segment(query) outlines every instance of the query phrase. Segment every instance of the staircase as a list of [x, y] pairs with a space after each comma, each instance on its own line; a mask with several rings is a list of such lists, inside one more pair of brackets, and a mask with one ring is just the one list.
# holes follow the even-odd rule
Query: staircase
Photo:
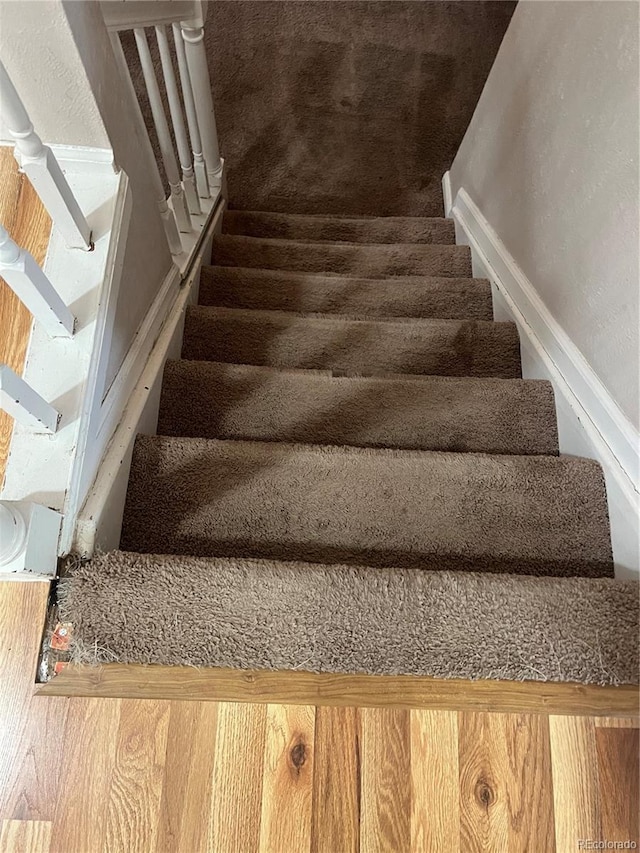
[[74, 569], [59, 585], [60, 618], [73, 624], [77, 659], [450, 677], [576, 681], [606, 684], [637, 682], [638, 585], [614, 581], [604, 480], [596, 461], [559, 456], [553, 391], [549, 383], [522, 379], [518, 335], [514, 324], [493, 322], [490, 283], [472, 278], [469, 249], [454, 243], [453, 222], [439, 218], [351, 218], [226, 211], [223, 234], [214, 239], [213, 265], [202, 270], [199, 304], [187, 312], [182, 359], [166, 364], [157, 435], [136, 438], [120, 547]]

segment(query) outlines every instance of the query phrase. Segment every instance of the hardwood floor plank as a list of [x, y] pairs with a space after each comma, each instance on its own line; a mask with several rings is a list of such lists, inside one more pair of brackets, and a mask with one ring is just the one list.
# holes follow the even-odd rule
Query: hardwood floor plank
[[594, 724], [596, 728], [600, 727], [615, 728], [633, 728], [638, 729], [640, 725], [640, 720], [636, 717], [598, 717], [594, 719]]
[[49, 853], [50, 847], [52, 823], [43, 821], [2, 820], [0, 824], [0, 853]]
[[550, 853], [555, 850], [550, 746], [546, 717], [521, 715], [460, 713], [459, 720], [460, 827], [461, 848], [465, 851], [544, 851]]
[[[11, 146], [0, 146], [0, 221], [18, 245], [30, 252], [41, 266], [44, 262], [51, 229], [51, 220], [26, 176], [20, 173]], [[22, 374], [32, 325], [32, 316], [0, 276], [0, 328], [2, 332], [0, 339], [0, 363], [8, 364], [17, 374]], [[14, 420], [4, 411], [0, 411], [0, 486], [3, 482]]]
[[411, 848], [413, 852], [446, 850], [452, 853], [460, 849], [458, 843], [460, 835], [458, 757], [458, 727], [457, 714], [452, 712], [412, 710], [410, 714], [411, 740]]
[[396, 853], [409, 850], [411, 841], [411, 769], [410, 712], [402, 709], [368, 709], [361, 710], [361, 824], [360, 847], [361, 853], [375, 853], [385, 851]]
[[640, 782], [639, 778], [640, 750], [639, 730], [630, 728], [596, 728], [595, 736], [598, 771], [599, 795], [601, 814], [601, 830], [603, 839], [613, 841], [632, 841], [640, 847]]
[[360, 712], [356, 708], [323, 706], [316, 708], [315, 725], [315, 748], [311, 853], [357, 853], [360, 848], [360, 798], [361, 778], [360, 755]]
[[213, 781], [213, 792], [209, 829], [209, 849], [218, 853], [236, 853], [257, 850], [259, 841], [265, 732], [265, 706], [221, 703], [218, 710]]
[[311, 816], [313, 784], [315, 710], [312, 706], [294, 706], [268, 705], [266, 709], [266, 723], [259, 850], [265, 853], [303, 853], [310, 850], [311, 836]]
[[194, 853], [206, 850], [208, 842], [208, 821], [202, 816], [207, 814], [211, 802], [216, 730], [218, 707], [216, 703], [171, 702], [162, 794], [159, 811], [159, 822], [156, 846], [158, 853]]
[[114, 764], [112, 770], [107, 812], [104, 846], [108, 850], [121, 850], [130, 853], [146, 853], [154, 849], [157, 835], [159, 806], [161, 797], [167, 746], [167, 737], [169, 717], [169, 702], [159, 701], [122, 700]]
[[554, 806], [557, 848], [560, 853], [576, 850], [578, 839], [601, 839], [601, 827], [598, 788], [599, 788], [594, 726], [592, 719], [580, 717], [549, 717], [553, 780]]
[[55, 814], [61, 745], [69, 699], [50, 700], [32, 696], [38, 650], [45, 618], [49, 584], [44, 582], [24, 583], [4, 582], [0, 586], [0, 722], [0, 817], [32, 821], [52, 821]]
[[353, 675], [291, 671], [244, 671], [220, 668], [169, 667], [126, 664], [109, 664], [101, 667], [68, 666], [58, 676], [39, 688], [40, 693], [50, 695], [207, 700], [231, 702], [262, 702], [273, 704], [331, 705], [353, 707], [421, 708], [432, 710], [469, 710], [508, 713], [533, 713], [638, 717], [640, 700], [637, 686], [606, 687], [591, 685], [545, 682], [470, 681], [461, 679], [437, 679], [426, 677]]
[[110, 791], [112, 773], [115, 765], [117, 741], [121, 704], [120, 700], [78, 700], [71, 702], [68, 714], [63, 746], [63, 767], [51, 842], [52, 850], [67, 853], [86, 853], [104, 849], [107, 809]]

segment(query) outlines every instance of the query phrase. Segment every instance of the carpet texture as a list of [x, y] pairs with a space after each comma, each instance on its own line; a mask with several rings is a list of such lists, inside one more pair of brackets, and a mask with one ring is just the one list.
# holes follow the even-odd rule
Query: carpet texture
[[357, 219], [346, 217], [312, 216], [296, 215], [269, 212], [228, 210], [224, 216], [223, 232], [227, 234], [306, 241], [326, 241], [375, 244], [416, 243], [455, 244], [455, 229], [453, 220], [440, 218], [400, 217], [375, 217], [368, 219]]
[[501, 456], [209, 440], [138, 435], [133, 457], [121, 543], [124, 550], [209, 556], [244, 556], [418, 568], [430, 559], [438, 569], [492, 571], [545, 575], [612, 576], [613, 570], [603, 478], [599, 465], [591, 460], [537, 456]]
[[200, 304], [245, 309], [294, 311], [308, 313], [352, 314], [369, 317], [410, 317], [419, 318], [493, 320], [491, 290], [489, 281], [467, 278], [407, 277], [396, 276], [392, 279], [373, 279], [250, 268], [209, 266], [202, 269], [200, 288]]
[[550, 383], [537, 381], [430, 377], [382, 378], [333, 377], [329, 372], [284, 370], [256, 366], [180, 360], [166, 363], [158, 424], [159, 434], [176, 436], [451, 451], [480, 452], [498, 454], [559, 454], [553, 389]]
[[272, 311], [256, 311], [196, 306], [187, 311], [182, 357], [186, 359], [242, 363], [287, 368], [331, 369], [336, 372], [363, 374], [397, 373], [510, 378], [519, 378], [521, 374], [518, 332], [513, 323], [425, 319], [363, 320], [341, 316], [300, 314]]
[[[516, 2], [469, 2], [366, 0], [327, 2], [320, 0], [218, 0], [210, 5], [205, 35], [221, 150], [229, 166], [228, 179], [230, 204], [236, 208], [290, 213], [425, 216], [442, 216], [441, 177], [451, 164], [468, 125]], [[158, 160], [159, 149], [132, 32], [122, 32], [120, 37]], [[162, 79], [155, 38], [148, 39], [158, 79]]]
[[604, 580], [544, 578], [472, 573], [431, 572], [428, 564], [418, 569], [374, 568], [260, 560], [158, 556], [113, 552], [82, 566], [58, 585], [61, 620], [74, 622], [75, 658], [85, 662], [113, 661], [273, 669], [298, 669], [316, 672], [410, 674], [443, 677], [580, 682], [608, 684], [637, 683], [638, 648], [638, 584]]
[[222, 235], [214, 238], [212, 260], [215, 265], [226, 266], [255, 267], [263, 269], [284, 269], [306, 272], [335, 273], [345, 275], [373, 278], [401, 275], [457, 277], [471, 275], [470, 249], [466, 246], [421, 244], [410, 243], [389, 245], [350, 243], [321, 243], [261, 238], [242, 235]]

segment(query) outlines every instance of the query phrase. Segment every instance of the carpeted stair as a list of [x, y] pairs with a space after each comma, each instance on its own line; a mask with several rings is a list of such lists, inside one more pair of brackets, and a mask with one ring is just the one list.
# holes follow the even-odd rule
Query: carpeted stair
[[522, 380], [517, 327], [492, 321], [490, 284], [471, 278], [469, 249], [455, 245], [450, 221], [424, 218], [350, 218], [229, 211], [214, 243], [212, 265], [202, 271], [200, 303], [187, 314], [182, 359], [166, 364], [157, 435], [136, 438], [120, 550], [74, 569], [60, 584], [60, 616], [73, 624], [77, 659], [346, 672], [405, 673], [445, 677], [570, 680], [614, 684], [638, 681], [638, 586], [614, 580], [604, 479], [596, 461], [559, 456], [552, 386], [543, 381]]

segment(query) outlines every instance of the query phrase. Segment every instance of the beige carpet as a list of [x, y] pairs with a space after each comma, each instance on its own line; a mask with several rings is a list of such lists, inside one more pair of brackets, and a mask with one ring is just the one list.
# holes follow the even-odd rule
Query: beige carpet
[[72, 581], [61, 584], [60, 617], [75, 624], [75, 659], [90, 662], [118, 660], [130, 662], [337, 672], [387, 674], [410, 673], [440, 677], [548, 680], [610, 684], [637, 683], [638, 635], [637, 584], [598, 579], [538, 578], [491, 574], [432, 572], [425, 568], [405, 570], [229, 558], [162, 557], [116, 552], [99, 558], [77, 570]]
[[[209, 4], [206, 41], [222, 154], [227, 162], [231, 206], [238, 209], [310, 213], [442, 216], [441, 179], [458, 149], [515, 6], [510, 0], [446, 2], [435, 0], [218, 0]], [[122, 33], [122, 41], [151, 136], [155, 136], [132, 33]], [[161, 66], [153, 37], [149, 42], [159, 77]]]
[[166, 365], [157, 436], [138, 436], [133, 454], [121, 541], [122, 549], [73, 568], [59, 586], [61, 616], [73, 624], [74, 656], [80, 659], [426, 675], [447, 677], [568, 680], [612, 684], [638, 680], [638, 585], [614, 581], [604, 478], [596, 461], [559, 455], [553, 391], [546, 381], [522, 381], [517, 327], [489, 319], [488, 282], [472, 279], [467, 248], [430, 241], [450, 236], [445, 223], [390, 221], [386, 233], [402, 242], [371, 243], [385, 234], [385, 223], [332, 223], [334, 240], [327, 240], [327, 218], [267, 217], [250, 212], [231, 217], [229, 231], [245, 227], [254, 235], [226, 234], [215, 241], [214, 267], [203, 270], [203, 304], [188, 309], [181, 360]]

